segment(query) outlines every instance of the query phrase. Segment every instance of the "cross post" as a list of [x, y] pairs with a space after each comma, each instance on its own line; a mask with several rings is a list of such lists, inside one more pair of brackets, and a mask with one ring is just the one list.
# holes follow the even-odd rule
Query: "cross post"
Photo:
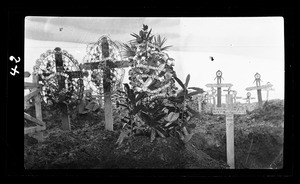
[[[246, 114], [246, 111], [244, 107], [243, 106], [229, 105], [226, 107], [214, 107], [213, 110], [213, 114], [224, 115], [226, 116], [226, 147], [227, 159], [227, 163], [230, 167], [230, 169], [234, 169], [235, 168], [234, 151], [234, 114]], [[232, 94], [228, 95], [231, 96], [228, 98], [232, 98]]]
[[[62, 129], [68, 131], [70, 131], [71, 130], [69, 114], [68, 113], [68, 107], [66, 103], [60, 102], [59, 105], [61, 109], [60, 109], [62, 113], [61, 119], [62, 121]], [[56, 68], [56, 72], [63, 73], [64, 71], [64, 69], [62, 55], [61, 49], [58, 47], [54, 49], [55, 60]], [[59, 91], [63, 91], [61, 90], [65, 89], [65, 77], [60, 75], [58, 75], [58, 87]]]
[[[266, 97], [266, 101], [268, 101], [269, 97], [269, 91], [274, 91], [275, 89], [271, 87], [269, 87], [262, 90], [268, 91], [267, 92]], [[270, 84], [270, 82], [266, 83], [269, 84]]]
[[230, 87], [234, 85], [228, 83], [224, 83], [222, 84], [207, 84], [204, 86], [209, 87], [217, 87], [217, 107], [221, 107], [221, 98], [222, 94], [221, 89], [223, 87]]
[[100, 69], [102, 69], [104, 74], [103, 79], [104, 103], [105, 123], [105, 129], [111, 131], [113, 131], [113, 122], [112, 103], [111, 96], [112, 98], [111, 89], [111, 84], [110, 80], [111, 76], [111, 70], [109, 69], [116, 68], [124, 68], [132, 66], [132, 64], [128, 61], [127, 60], [115, 61], [114, 62], [110, 59], [109, 58], [110, 53], [109, 52], [109, 43], [106, 37], [103, 37], [101, 41], [102, 56], [104, 59], [105, 68], [99, 68], [99, 64], [103, 62], [103, 61], [92, 62], [83, 64], [82, 67], [83, 68], [87, 70]]
[[[56, 72], [59, 73], [65, 73], [69, 75], [69, 77], [74, 78], [79, 78], [84, 75], [88, 75], [88, 73], [87, 72], [75, 71], [70, 72], [65, 70], [63, 63], [65, 61], [63, 61], [61, 48], [57, 47], [54, 50], [55, 63], [56, 67]], [[62, 113], [61, 119], [62, 121], [62, 129], [68, 131], [70, 131], [71, 130], [70, 121], [68, 110], [68, 105], [63, 102], [59, 102], [60, 109]], [[59, 91], [61, 91], [65, 89], [65, 77], [61, 75], [57, 75], [58, 83], [58, 87]]]
[[246, 91], [257, 90], [257, 94], [258, 102], [259, 106], [262, 106], [262, 97], [261, 90], [264, 89], [271, 88], [273, 85], [269, 83], [270, 84], [262, 85], [260, 83], [260, 74], [256, 73], [255, 75], [255, 79], [256, 85], [257, 86], [251, 87], [246, 88]]
[[222, 73], [219, 72], [222, 72], [218, 70], [216, 74], [217, 74], [217, 77], [215, 77], [219, 80], [217, 80], [217, 84], [207, 84], [204, 86], [211, 88], [212, 88], [216, 87], [217, 89], [217, 107], [221, 107], [221, 99], [222, 93], [221, 88], [224, 87], [229, 87], [229, 88], [233, 86], [232, 84], [228, 83], [221, 83], [221, 79]]

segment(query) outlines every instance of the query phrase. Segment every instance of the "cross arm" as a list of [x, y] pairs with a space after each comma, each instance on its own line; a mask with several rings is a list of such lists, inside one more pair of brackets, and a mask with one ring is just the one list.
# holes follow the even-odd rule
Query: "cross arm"
[[[106, 60], [106, 66], [110, 68], [123, 68], [132, 66], [132, 63], [130, 61], [124, 60], [112, 62], [111, 60]], [[83, 69], [89, 70], [98, 69], [99, 69], [99, 64], [103, 62], [99, 61], [97, 62], [85, 63], [81, 65]]]
[[72, 78], [79, 78], [83, 76], [88, 76], [89, 75], [88, 72], [77, 71], [74, 71], [70, 72], [64, 72], [67, 74]]

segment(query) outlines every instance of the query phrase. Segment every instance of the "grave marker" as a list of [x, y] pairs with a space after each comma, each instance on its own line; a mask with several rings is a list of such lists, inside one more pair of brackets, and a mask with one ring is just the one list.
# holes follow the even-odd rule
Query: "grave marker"
[[[213, 110], [213, 114], [224, 115], [226, 116], [226, 145], [227, 159], [227, 163], [230, 167], [230, 169], [234, 169], [235, 168], [234, 151], [234, 115], [237, 114], [246, 114], [246, 111], [244, 107], [242, 106], [238, 106], [230, 104], [228, 104], [227, 107], [214, 107]], [[229, 97], [230, 100], [232, 98], [232, 94], [230, 94]]]
[[229, 105], [233, 104], [233, 99], [230, 93], [234, 90], [231, 90], [231, 88], [230, 86], [227, 90], [223, 90], [223, 91], [227, 91], [228, 93], [226, 95], [226, 104]]
[[111, 95], [112, 96], [110, 89], [111, 89], [111, 83], [108, 79], [111, 77], [111, 73], [110, 69], [115, 68], [124, 68], [132, 66], [132, 65], [129, 61], [125, 60], [117, 61], [111, 61], [113, 60], [109, 58], [110, 53], [109, 52], [109, 45], [108, 41], [106, 37], [101, 38], [101, 50], [102, 56], [104, 59], [100, 61], [100, 60], [95, 62], [85, 63], [81, 67], [87, 70], [100, 69], [104, 70], [103, 84], [104, 96], [104, 102], [105, 122], [105, 129], [108, 130], [113, 131], [113, 124], [112, 107]]
[[[85, 76], [89, 74], [87, 72], [75, 71], [69, 72], [71, 71], [65, 71], [64, 64], [63, 56], [61, 48], [57, 47], [54, 50], [54, 54], [55, 62], [56, 72], [60, 74], [61, 73], [66, 73], [71, 78], [80, 78], [83, 76]], [[68, 105], [63, 102], [60, 102], [61, 111], [62, 113], [61, 117], [62, 123], [62, 129], [65, 130], [69, 131], [71, 130], [70, 121], [68, 110]], [[57, 75], [58, 83], [58, 87], [59, 91], [60, 91], [64, 90], [66, 86], [65, 81], [66, 77], [62, 75]]]
[[221, 88], [224, 87], [232, 87], [233, 85], [229, 83], [221, 83], [222, 75], [222, 73], [219, 69], [216, 73], [216, 77], [215, 80], [217, 77], [217, 84], [207, 84], [204, 86], [211, 88], [216, 87], [217, 89], [217, 107], [221, 107]]
[[261, 81], [260, 77], [262, 76], [258, 73], [257, 72], [254, 76], [255, 78], [254, 82], [256, 82], [256, 86], [252, 87], [250, 87], [246, 88], [246, 91], [257, 90], [258, 103], [260, 107], [261, 105], [262, 107], [262, 99], [261, 90], [264, 89], [271, 88], [273, 85], [269, 83], [270, 84], [265, 85], [261, 85], [260, 83]]
[[[275, 91], [275, 89], [271, 87], [270, 87], [263, 89], [263, 90], [267, 91], [266, 100], [267, 102], [269, 98], [269, 91]], [[270, 85], [270, 82], [267, 82], [267, 85]]]
[[235, 104], [236, 103], [236, 99], [242, 99], [242, 97], [237, 97], [237, 91], [233, 90], [233, 103]]
[[212, 93], [210, 94], [209, 95], [208, 93], [207, 98], [211, 104], [211, 98], [213, 101], [213, 106], [217, 105], [216, 104], [216, 99], [215, 101], [216, 93], [217, 92], [212, 86], [211, 90], [207, 91]]

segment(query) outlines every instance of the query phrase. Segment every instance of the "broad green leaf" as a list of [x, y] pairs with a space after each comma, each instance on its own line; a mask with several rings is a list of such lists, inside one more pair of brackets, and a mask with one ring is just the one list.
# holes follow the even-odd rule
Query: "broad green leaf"
[[156, 130], [156, 131], [160, 137], [165, 138], [165, 136], [158, 130]]
[[185, 126], [182, 128], [184, 135], [188, 135], [188, 132]]
[[124, 85], [127, 95], [129, 92], [130, 88], [128, 84], [126, 83], [124, 83]]
[[123, 94], [126, 94], [124, 91], [118, 90], [117, 91]]
[[136, 103], [141, 99], [145, 97], [146, 95], [146, 93], [142, 92], [143, 93], [139, 93], [136, 99]]
[[186, 88], [182, 81], [178, 78], [174, 76], [174, 78], [182, 88], [182, 89], [186, 90]]
[[133, 115], [137, 114], [137, 113], [143, 109], [144, 106], [145, 105], [141, 104], [137, 106], [133, 109], [132, 114]]
[[179, 113], [176, 113], [173, 112], [169, 113], [169, 114], [167, 118], [167, 121], [172, 122], [177, 120], [179, 116]]
[[168, 100], [172, 101], [170, 102], [178, 103], [182, 103], [184, 100], [184, 96], [179, 96], [181, 97], [169, 97]]
[[188, 93], [189, 98], [190, 97], [198, 94], [202, 94], [203, 92], [198, 91], [194, 91], [190, 93]]
[[152, 28], [148, 33], [146, 37], [147, 38], [149, 38], [150, 34], [152, 30]]
[[184, 137], [180, 131], [176, 131], [178, 134], [180, 139], [183, 140], [184, 140]]
[[195, 87], [188, 87], [188, 89], [191, 89], [202, 92], [206, 92], [201, 88]]
[[186, 78], [185, 85], [185, 87], [186, 89], [190, 80], [190, 74], [188, 74]]
[[177, 93], [177, 97], [184, 97], [184, 96], [186, 92], [186, 90], [181, 90]]
[[162, 119], [162, 118], [167, 114], [164, 113], [160, 114], [154, 118], [154, 121], [158, 121]]
[[119, 103], [117, 104], [126, 108], [128, 108], [128, 106], [124, 104]]
[[147, 114], [143, 112], [141, 112], [141, 116], [142, 120], [144, 120], [147, 125], [152, 126], [152, 118]]

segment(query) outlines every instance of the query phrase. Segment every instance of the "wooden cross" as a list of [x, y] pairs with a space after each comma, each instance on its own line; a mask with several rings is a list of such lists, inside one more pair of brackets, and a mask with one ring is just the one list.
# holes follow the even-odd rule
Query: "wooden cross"
[[216, 95], [216, 91], [212, 86], [211, 90], [206, 91], [209, 92], [211, 92], [211, 94], [209, 94], [208, 93], [207, 98], [211, 104], [211, 98], [213, 101], [213, 106], [217, 105], [216, 104], [215, 99]]
[[198, 101], [198, 109], [201, 114], [202, 110], [204, 110], [204, 102], [208, 100], [208, 98], [207, 93], [201, 93], [203, 94], [199, 94], [197, 99]]
[[235, 104], [236, 103], [236, 99], [242, 99], [242, 97], [237, 97], [237, 91], [233, 90], [233, 103]]
[[[59, 73], [64, 73], [68, 74], [70, 78], [80, 78], [84, 76], [87, 76], [88, 74], [87, 72], [75, 71], [70, 72], [66, 71], [63, 65], [63, 61], [61, 48], [57, 47], [54, 50], [55, 61], [56, 67], [56, 72]], [[61, 118], [62, 122], [62, 129], [65, 130], [69, 131], [71, 130], [69, 114], [68, 113], [68, 107], [66, 103], [60, 102], [60, 105], [62, 114]], [[58, 75], [58, 85], [59, 91], [65, 89], [65, 77], [61, 75]]]
[[246, 97], [247, 98], [243, 98], [244, 101], [245, 99], [247, 103], [250, 104], [251, 99], [256, 99], [253, 97], [251, 97], [251, 93], [249, 92], [247, 92]]
[[[275, 89], [271, 87], [263, 89], [263, 90], [267, 91], [266, 100], [267, 102], [269, 98], [269, 91], [274, 91]], [[267, 82], [267, 86], [268, 85], [271, 83]]]
[[102, 40], [101, 47], [102, 51], [102, 55], [104, 59], [101, 61], [86, 63], [83, 64], [82, 67], [87, 70], [100, 69], [105, 69], [100, 67], [103, 62], [105, 67], [110, 68], [103, 71], [105, 77], [103, 79], [104, 100], [105, 123], [105, 129], [111, 131], [113, 131], [113, 122], [112, 109], [112, 105], [111, 96], [112, 98], [111, 89], [111, 82], [106, 79], [110, 79], [111, 73], [110, 69], [115, 68], [123, 68], [132, 66], [132, 64], [128, 61], [127, 60], [115, 61], [114, 62], [110, 59], [109, 58], [109, 44], [106, 37], [103, 37]]
[[228, 93], [226, 95], [226, 104], [228, 105], [232, 105], [233, 103], [233, 98], [231, 94], [230, 93], [234, 91], [230, 89], [232, 88], [230, 86], [227, 90], [223, 90], [223, 91], [227, 91]]
[[211, 88], [216, 87], [217, 89], [217, 107], [221, 107], [221, 94], [222, 96], [221, 88], [224, 87], [229, 87], [229, 88], [233, 86], [232, 84], [228, 83], [221, 83], [221, 79], [220, 81], [222, 75], [223, 74], [219, 72], [222, 72], [218, 70], [216, 74], [217, 76], [216, 78], [218, 79], [217, 84], [207, 84], [204, 86]]
[[262, 99], [261, 90], [264, 89], [271, 88], [273, 85], [269, 83], [269, 84], [264, 85], [260, 85], [260, 74], [256, 73], [255, 76], [255, 81], [253, 82], [256, 82], [256, 86], [252, 87], [250, 87], [246, 88], [246, 91], [257, 90], [258, 103], [260, 107], [261, 105], [262, 107]]
[[[231, 105], [230, 104], [226, 107], [214, 107], [213, 110], [213, 114], [224, 115], [226, 116], [226, 141], [227, 159], [227, 163], [230, 167], [230, 169], [234, 169], [235, 168], [234, 151], [234, 114], [246, 114], [246, 111], [244, 107], [243, 106]], [[232, 98], [232, 94], [228, 95], [231, 96], [228, 98]]]

